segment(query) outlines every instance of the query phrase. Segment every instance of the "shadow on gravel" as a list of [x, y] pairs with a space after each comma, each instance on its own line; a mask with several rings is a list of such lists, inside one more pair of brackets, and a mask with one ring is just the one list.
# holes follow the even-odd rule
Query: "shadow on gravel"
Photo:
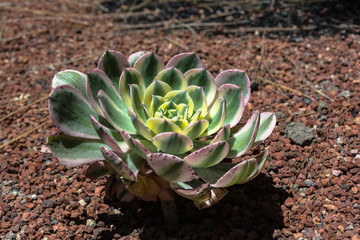
[[213, 207], [202, 210], [198, 210], [191, 201], [180, 198], [176, 198], [180, 223], [179, 228], [171, 228], [164, 225], [160, 204], [159, 202], [154, 203], [148, 202], [134, 201], [130, 203], [107, 203], [111, 206], [109, 213], [111, 213], [111, 209], [116, 209], [120, 210], [121, 214], [111, 214], [105, 213], [98, 216], [98, 220], [105, 222], [105, 228], [109, 228], [110, 230], [103, 231], [98, 235], [99, 239], [115, 239], [120, 236], [124, 236], [134, 237], [142, 239], [165, 239], [169, 238], [182, 239], [216, 239], [223, 237], [226, 239], [273, 239], [274, 230], [284, 228], [281, 206], [289, 194], [282, 188], [275, 188], [271, 178], [261, 174], [257, 178], [246, 184], [232, 187], [228, 195]]

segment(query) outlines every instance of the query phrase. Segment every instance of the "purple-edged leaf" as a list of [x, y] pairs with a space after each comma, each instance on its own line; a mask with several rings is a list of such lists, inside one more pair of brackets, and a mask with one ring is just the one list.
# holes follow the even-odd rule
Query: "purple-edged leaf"
[[87, 82], [86, 86], [87, 94], [89, 101], [90, 104], [97, 113], [103, 116], [103, 113], [100, 106], [98, 101], [97, 96], [100, 90], [101, 90], [106, 93], [109, 97], [120, 110], [121, 111], [125, 113], [127, 112], [127, 107], [123, 102], [121, 98], [110, 79], [109, 79], [105, 73], [98, 69], [95, 69], [87, 73]]
[[169, 61], [166, 66], [166, 68], [173, 67], [177, 68], [179, 70], [183, 73], [184, 73], [190, 70], [190, 69], [199, 68], [203, 68], [205, 67], [201, 60], [200, 59], [196, 54], [197, 53], [190, 52], [188, 53], [181, 53], [172, 57]]
[[272, 132], [275, 127], [276, 123], [276, 117], [274, 113], [266, 112], [260, 114], [260, 121], [256, 137], [255, 142], [256, 143], [265, 140]]
[[210, 184], [208, 183], [202, 183], [202, 182], [197, 185], [200, 185], [195, 187], [189, 184], [193, 182], [188, 183], [180, 182], [175, 182], [170, 184], [170, 186], [176, 193], [185, 198], [192, 200], [206, 200], [210, 198]]
[[130, 65], [127, 60], [125, 56], [121, 53], [113, 50], [108, 50], [103, 54], [99, 60], [98, 64], [98, 68], [101, 70], [111, 79], [113, 83], [116, 88], [119, 86], [119, 79], [122, 72], [124, 68], [126, 68], [130, 67]]
[[49, 97], [49, 112], [52, 119], [56, 127], [63, 133], [68, 135], [86, 138], [98, 139], [99, 138], [93, 127], [92, 123], [90, 119], [90, 115], [92, 115], [99, 119], [98, 115], [91, 107], [84, 97], [71, 86], [69, 85], [62, 85], [53, 89]]
[[151, 102], [153, 98], [154, 95], [162, 97], [166, 95], [167, 93], [171, 91], [171, 87], [168, 84], [158, 80], [156, 80], [152, 82], [150, 86], [148, 86], [145, 92], [144, 98], [143, 101], [144, 103], [147, 107], [149, 110], [151, 107]]
[[213, 134], [219, 130], [222, 126], [225, 120], [225, 100], [222, 98], [218, 98], [213, 105], [208, 113], [206, 114], [205, 119], [209, 121], [209, 126], [207, 130], [201, 135], [203, 136], [207, 136]]
[[186, 136], [187, 136], [192, 139], [196, 139], [198, 137], [208, 128], [209, 124], [209, 123], [207, 120], [203, 119], [198, 121], [197, 121], [187, 126], [181, 133]]
[[192, 149], [193, 145], [192, 140], [188, 137], [184, 135], [180, 134], [176, 132], [164, 132], [166, 133], [161, 133], [157, 135], [153, 138], [153, 144], [161, 150], [162, 152], [172, 154], [182, 154]]
[[222, 141], [227, 141], [229, 139], [230, 135], [230, 124], [227, 124], [223, 126], [223, 127], [217, 134], [212, 141], [211, 144]]
[[131, 67], [133, 67], [135, 63], [138, 59], [139, 58], [143, 55], [149, 52], [145, 51], [140, 51], [135, 53], [134, 53], [129, 56], [128, 59], [127, 59]]
[[159, 57], [155, 54], [150, 52], [145, 54], [138, 58], [134, 65], [134, 68], [138, 70], [141, 74], [144, 80], [145, 84], [147, 88], [153, 81], [155, 77], [164, 67], [163, 63]]
[[130, 133], [131, 134], [135, 134], [136, 130], [132, 124], [129, 116], [121, 111], [110, 98], [106, 94], [106, 93], [101, 90], [100, 89], [98, 96], [98, 97], [100, 104], [105, 116], [108, 121], [115, 129], [120, 130], [124, 130]]
[[137, 140], [130, 136], [127, 132], [120, 130], [120, 132], [123, 138], [132, 151], [145, 159], [148, 154], [150, 154], [150, 151]]
[[216, 183], [211, 185], [212, 187], [217, 188], [228, 187], [242, 182], [248, 178], [252, 174], [255, 169], [257, 165], [257, 160], [254, 158], [242, 162], [238, 164], [225, 173], [222, 177], [217, 180]]
[[131, 102], [130, 89], [130, 85], [133, 84], [138, 85], [141, 91], [142, 95], [144, 95], [145, 91], [146, 90], [144, 81], [141, 75], [136, 69], [132, 68], [126, 68], [122, 73], [120, 79], [120, 95], [125, 104], [130, 108], [132, 108]]
[[97, 161], [92, 163], [91, 163], [87, 169], [85, 175], [87, 178], [94, 179], [98, 179], [105, 176], [109, 173], [109, 171], [105, 166], [103, 162], [104, 161]]
[[257, 166], [254, 170], [249, 177], [241, 182], [237, 182], [240, 184], [242, 184], [250, 181], [256, 177], [261, 172], [265, 165], [268, 159], [268, 151], [266, 150], [264, 154], [261, 156], [257, 158], [256, 157], [257, 162]]
[[158, 73], [158, 75], [154, 78], [156, 79], [164, 82], [171, 86], [172, 90], [184, 90], [187, 86], [187, 80], [183, 74], [177, 69], [173, 67], [169, 68], [167, 68]]
[[234, 134], [228, 139], [228, 144], [229, 142], [230, 149], [229, 153], [227, 157], [231, 158], [234, 157], [238, 157], [244, 154], [250, 149], [254, 142], [257, 132], [259, 124], [259, 112], [255, 111], [244, 126], [239, 131]]
[[179, 182], [177, 183], [171, 183], [170, 185], [173, 190], [178, 194], [183, 197], [194, 201], [195, 206], [199, 209], [203, 209], [212, 206], [222, 199], [229, 192], [225, 189], [221, 188], [214, 188], [210, 187], [208, 183], [204, 183], [197, 187], [193, 187], [186, 183]]
[[216, 84], [217, 88], [219, 88], [224, 84], [233, 84], [241, 88], [243, 92], [244, 100], [246, 105], [250, 97], [250, 81], [245, 71], [234, 69], [230, 69], [232, 70], [227, 70], [220, 73], [215, 79]]
[[221, 97], [225, 99], [225, 103], [226, 108], [225, 113], [225, 120], [223, 124], [223, 125], [230, 124], [230, 128], [231, 128], [238, 124], [243, 114], [245, 107], [244, 97], [243, 96], [242, 89], [232, 84], [223, 84], [218, 90], [218, 97]]
[[131, 121], [137, 132], [139, 134], [145, 138], [146, 139], [150, 141], [152, 141], [152, 136], [150, 132], [143, 122], [138, 118], [138, 117], [133, 111], [129, 110], [129, 114]]
[[104, 143], [115, 151], [119, 153], [127, 152], [128, 148], [122, 137], [120, 133], [116, 131], [112, 131], [108, 129], [101, 124], [92, 116], [90, 116], [91, 120], [93, 124], [94, 128], [98, 135]]
[[141, 121], [145, 123], [147, 119], [147, 115], [144, 108], [142, 107], [143, 95], [138, 85], [133, 84], [131, 85], [130, 86], [130, 91], [131, 99], [132, 109], [137, 116], [138, 116]]
[[101, 147], [101, 151], [106, 161], [106, 163], [110, 165], [112, 169], [112, 170], [116, 171], [116, 173], [125, 178], [131, 181], [136, 181], [137, 178], [135, 173], [132, 171], [130, 169], [121, 158], [110, 150], [104, 147]]
[[176, 125], [176, 124], [162, 118], [158, 118], [156, 117], [154, 118], [149, 118], [146, 123], [147, 127], [156, 134], [159, 134], [165, 132], [175, 132], [179, 133], [182, 131], [180, 127]]
[[154, 170], [157, 175], [170, 182], [186, 182], [190, 181], [194, 178], [195, 174], [191, 167], [180, 158], [176, 156], [168, 154], [160, 153], [155, 153], [147, 155], [147, 161], [150, 167]]
[[52, 88], [55, 88], [62, 85], [69, 85], [76, 89], [85, 99], [86, 97], [86, 75], [78, 71], [74, 70], [65, 70], [57, 73], [55, 75], [52, 81]]
[[214, 77], [212, 76], [210, 72], [203, 68], [197, 68], [189, 71], [185, 73], [185, 76], [188, 81], [188, 86], [193, 86], [191, 85], [202, 87], [205, 95], [206, 97], [207, 106], [209, 106], [213, 101], [215, 97], [217, 88], [216, 86]]
[[146, 164], [146, 160], [135, 153], [131, 151], [129, 153], [123, 154], [119, 154], [119, 155], [121, 158], [133, 173], [137, 176], [140, 170], [144, 171], [145, 170], [144, 165], [145, 162]]
[[226, 156], [227, 155], [229, 150], [229, 146], [227, 142], [223, 141], [206, 146], [190, 154], [184, 158], [184, 161], [194, 168], [205, 168], [210, 167], [217, 164], [223, 160]]
[[47, 143], [53, 155], [62, 163], [69, 167], [76, 167], [81, 165], [90, 163], [101, 160], [105, 160], [101, 153], [100, 148], [102, 146], [107, 146], [99, 140], [89, 139], [69, 136], [67, 135], [59, 135], [55, 136], [49, 137]]

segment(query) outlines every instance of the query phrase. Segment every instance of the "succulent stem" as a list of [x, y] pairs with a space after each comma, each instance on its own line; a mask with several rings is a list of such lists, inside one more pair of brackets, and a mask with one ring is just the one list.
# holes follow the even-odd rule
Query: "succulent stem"
[[161, 200], [161, 204], [164, 218], [166, 224], [173, 227], [178, 226], [179, 222], [178, 221], [177, 209], [176, 206], [175, 199], [169, 201]]

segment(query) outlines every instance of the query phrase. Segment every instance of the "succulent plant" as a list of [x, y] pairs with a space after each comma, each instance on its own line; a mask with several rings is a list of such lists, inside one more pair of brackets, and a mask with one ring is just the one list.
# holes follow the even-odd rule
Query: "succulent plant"
[[[173, 198], [173, 192], [193, 201], [198, 208], [206, 208], [218, 202], [227, 192], [226, 187], [247, 182], [258, 175], [267, 161], [267, 151], [259, 157], [242, 160], [238, 158], [248, 152], [252, 146], [261, 142], [270, 135], [275, 126], [276, 120], [273, 113], [255, 111], [243, 126], [238, 125], [250, 96], [250, 81], [245, 72], [236, 69], [223, 71], [215, 78], [205, 68], [203, 63], [195, 53], [181, 53], [171, 58], [165, 67], [158, 55], [143, 51], [131, 54], [127, 60], [121, 52], [109, 50], [102, 55], [96, 68], [86, 74], [73, 70], [61, 71], [54, 76], [52, 83], [53, 89], [49, 97], [49, 111], [52, 119], [61, 134], [47, 138], [50, 149], [60, 162], [70, 167], [76, 167], [83, 164], [90, 164], [85, 175], [95, 179], [108, 175], [106, 193], [109, 198], [130, 202], [135, 196], [147, 201], [154, 201], [159, 199], [170, 202]], [[237, 158], [237, 164], [227, 159]]]

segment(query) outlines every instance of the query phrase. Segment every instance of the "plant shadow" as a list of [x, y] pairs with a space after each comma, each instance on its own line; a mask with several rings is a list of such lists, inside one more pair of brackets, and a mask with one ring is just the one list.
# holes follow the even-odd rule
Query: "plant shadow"
[[114, 209], [118, 209], [122, 213], [117, 215], [106, 213], [98, 215], [98, 220], [104, 221], [109, 230], [102, 231], [99, 235], [100, 239], [116, 239], [120, 236], [127, 236], [132, 239], [219, 239], [222, 237], [225, 239], [273, 239], [274, 230], [284, 228], [281, 206], [289, 195], [284, 189], [275, 187], [271, 178], [261, 174], [256, 178], [247, 184], [231, 187], [228, 195], [217, 204], [207, 209], [198, 210], [191, 201], [178, 197], [176, 199], [179, 219], [180, 223], [178, 227], [169, 227], [164, 224], [160, 203], [158, 202], [144, 202], [136, 200], [130, 203], [110, 202], [106, 202]]

